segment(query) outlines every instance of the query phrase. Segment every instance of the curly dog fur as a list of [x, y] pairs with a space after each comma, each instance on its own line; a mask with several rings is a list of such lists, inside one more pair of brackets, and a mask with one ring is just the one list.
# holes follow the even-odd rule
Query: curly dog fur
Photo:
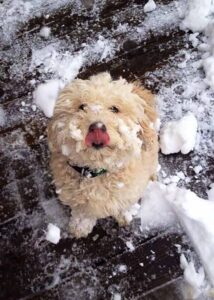
[[[87, 236], [92, 230], [98, 219], [113, 216], [121, 226], [130, 222], [128, 211], [138, 202], [148, 182], [156, 173], [158, 161], [158, 145], [157, 134], [154, 128], [156, 117], [154, 98], [152, 94], [137, 83], [128, 83], [125, 79], [113, 80], [108, 73], [101, 73], [86, 80], [76, 79], [65, 87], [59, 95], [55, 108], [53, 117], [48, 126], [48, 137], [51, 154], [51, 167], [54, 177], [55, 184], [58, 191], [60, 200], [65, 204], [70, 206], [72, 210], [72, 215], [70, 223], [70, 231], [77, 238]], [[90, 125], [99, 122], [105, 126], [110, 141], [98, 150], [91, 145], [86, 144], [86, 137], [89, 131]], [[93, 178], [83, 177], [70, 165], [81, 166], [86, 166], [92, 169], [104, 168], [108, 172]]]

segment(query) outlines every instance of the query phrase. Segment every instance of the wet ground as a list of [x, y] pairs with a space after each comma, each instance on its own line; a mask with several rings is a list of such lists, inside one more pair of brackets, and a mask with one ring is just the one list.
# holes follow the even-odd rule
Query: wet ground
[[[113, 57], [106, 60], [93, 62], [81, 69], [79, 77], [83, 78], [101, 71], [108, 70], [116, 78], [121, 75], [130, 80], [139, 79], [147, 86], [149, 73], [165, 65], [187, 43], [186, 34], [175, 25], [156, 34], [148, 30], [145, 40], [133, 38], [131, 32], [118, 33], [114, 31], [118, 21], [135, 25], [142, 24], [145, 17], [142, 8], [146, 1], [132, 0], [126, 1], [122, 0], [98, 2], [99, 12], [94, 14], [94, 1], [83, 0], [81, 9], [77, 10], [71, 3], [50, 12], [48, 20], [43, 14], [31, 18], [25, 23], [19, 24], [11, 42], [4, 41], [1, 51], [0, 80], [0, 104], [6, 114], [6, 122], [0, 129], [0, 256], [1, 260], [0, 299], [5, 300], [28, 299], [65, 299], [116, 299], [133, 299], [160, 300], [183, 299], [179, 289], [181, 282], [180, 256], [176, 245], [180, 244], [186, 251], [191, 245], [183, 233], [176, 233], [171, 229], [157, 233], [142, 234], [139, 229], [139, 221], [135, 220], [129, 228], [120, 228], [113, 219], [101, 220], [87, 239], [74, 240], [66, 230], [70, 211], [59, 203], [54, 188], [49, 168], [49, 156], [46, 133], [47, 120], [38, 109], [35, 113], [31, 108], [33, 86], [30, 82], [31, 79], [44, 80], [44, 75], [37, 69], [32, 72], [25, 68], [25, 62], [32, 54], [32, 43], [43, 23], [52, 27], [52, 35], [65, 43], [65, 51], [70, 43], [75, 51], [79, 50], [82, 45], [101, 34], [107, 37], [110, 31], [119, 45]], [[189, 180], [186, 186], [204, 197], [207, 187], [213, 180], [213, 158], [209, 155], [201, 156], [191, 153], [185, 156], [178, 154], [165, 157], [160, 154], [160, 162], [165, 173], [174, 175], [176, 170], [182, 170]], [[58, 245], [48, 243], [45, 239], [45, 230], [49, 222], [55, 223], [61, 227], [63, 235]], [[191, 168], [202, 160], [206, 162], [206, 168], [198, 177]], [[160, 84], [166, 78], [157, 78], [149, 83], [149, 88], [158, 93]], [[172, 1], [163, 0], [156, 3], [168, 6]], [[127, 247], [129, 240], [134, 246], [132, 250]]]

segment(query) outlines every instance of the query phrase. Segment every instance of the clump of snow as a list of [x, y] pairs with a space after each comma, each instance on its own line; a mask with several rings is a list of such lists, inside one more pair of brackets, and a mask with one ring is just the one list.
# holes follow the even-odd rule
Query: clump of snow
[[131, 252], [135, 250], [135, 248], [132, 242], [133, 241], [127, 241], [126, 244], [127, 247]]
[[51, 28], [47, 26], [43, 26], [40, 31], [39, 33], [41, 37], [46, 38], [44, 39], [48, 39], [50, 36], [51, 32]]
[[166, 200], [166, 185], [154, 182], [150, 182], [148, 185], [141, 202], [141, 208], [139, 214], [140, 219], [141, 218], [141, 231], [147, 230], [167, 228], [175, 223], [175, 216], [171, 208]]
[[193, 260], [190, 260], [190, 262], [188, 262], [184, 254], [181, 254], [180, 259], [180, 263], [181, 267], [184, 271], [184, 279], [185, 281], [188, 285], [188, 287], [185, 287], [184, 291], [183, 291], [185, 299], [195, 299], [204, 292], [205, 287], [207, 284], [205, 279], [205, 275], [204, 270], [201, 266], [197, 272]]
[[127, 271], [127, 266], [125, 265], [119, 265], [118, 267], [118, 271], [122, 273], [126, 273]]
[[61, 52], [57, 50], [58, 45], [49, 44], [49, 45], [41, 49], [32, 49], [32, 55], [31, 64], [29, 69], [32, 71], [37, 68], [43, 73], [49, 73], [54, 74], [54, 77], [59, 79], [66, 83], [73, 80], [77, 75], [84, 62], [84, 56], [81, 52], [74, 55], [72, 55], [69, 51]]
[[172, 121], [164, 125], [160, 132], [160, 144], [161, 152], [165, 154], [177, 153], [177, 152], [181, 151], [181, 153], [186, 154], [193, 150], [195, 146], [197, 129], [197, 121], [195, 117], [192, 113], [188, 113], [181, 119], [177, 121]]
[[122, 298], [121, 294], [117, 293], [114, 293], [112, 296], [112, 300], [122, 300]]
[[212, 14], [214, 13], [214, 4], [212, 0], [203, 0], [203, 2], [200, 0], [189, 0], [189, 7], [186, 11], [186, 15], [181, 25], [184, 29], [188, 28], [194, 32], [200, 32], [204, 30], [207, 26], [212, 18]]
[[51, 80], [39, 85], [33, 93], [33, 98], [34, 102], [44, 113], [49, 118], [53, 116], [53, 113], [55, 105], [56, 100], [60, 90], [63, 86], [62, 82], [58, 80]]
[[0, 126], [4, 126], [6, 122], [6, 116], [4, 111], [2, 107], [0, 105]]
[[214, 255], [213, 257], [214, 249], [214, 217], [213, 219], [214, 211], [214, 202], [204, 200], [200, 198], [194, 193], [188, 190], [169, 187], [167, 193], [167, 199], [173, 209], [181, 224], [192, 241], [196, 251], [199, 255], [203, 264], [203, 266], [212, 285], [214, 285]]
[[193, 168], [193, 169], [197, 175], [198, 174], [203, 170], [203, 169], [201, 165], [198, 165]]
[[145, 13], [151, 12], [152, 11], [156, 9], [156, 4], [154, 0], [150, 0], [145, 4], [143, 9]]
[[51, 223], [49, 223], [48, 226], [46, 234], [46, 240], [52, 243], [57, 244], [59, 242], [60, 238], [60, 229], [55, 225]]

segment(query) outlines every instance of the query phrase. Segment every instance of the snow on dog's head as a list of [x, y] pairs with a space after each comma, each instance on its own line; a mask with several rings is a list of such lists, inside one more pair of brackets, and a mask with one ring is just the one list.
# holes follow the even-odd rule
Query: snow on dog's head
[[132, 157], [140, 155], [143, 146], [147, 151], [155, 133], [152, 124], [156, 118], [155, 113], [151, 107], [147, 105], [147, 100], [151, 101], [154, 97], [148, 91], [140, 89], [136, 84], [128, 83], [125, 79], [113, 80], [108, 73], [101, 73], [86, 80], [77, 79], [65, 87], [60, 94], [55, 107], [53, 118], [50, 122], [48, 129], [49, 141], [49, 145], [52, 152], [60, 153], [73, 164], [81, 166], [87, 166], [91, 168], [106, 168], [110, 169], [124, 167]]

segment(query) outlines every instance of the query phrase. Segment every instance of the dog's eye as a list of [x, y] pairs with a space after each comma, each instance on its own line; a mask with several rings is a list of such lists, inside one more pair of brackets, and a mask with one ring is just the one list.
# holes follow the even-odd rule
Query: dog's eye
[[79, 110], [83, 110], [84, 111], [87, 105], [85, 104], [81, 104], [78, 108]]
[[116, 106], [112, 106], [109, 108], [111, 112], [112, 111], [114, 113], [119, 113], [120, 112], [118, 108]]

